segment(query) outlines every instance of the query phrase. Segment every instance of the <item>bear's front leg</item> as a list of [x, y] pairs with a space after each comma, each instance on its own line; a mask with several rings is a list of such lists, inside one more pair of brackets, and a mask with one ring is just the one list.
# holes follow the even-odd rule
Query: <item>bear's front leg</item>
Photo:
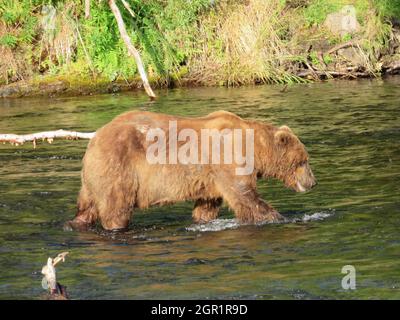
[[83, 217], [80, 216], [78, 216], [73, 219], [74, 220], [68, 221], [64, 224], [63, 229], [66, 231], [74, 231], [72, 230], [81, 231], [88, 231], [93, 224], [92, 222], [89, 222], [81, 218]]
[[237, 177], [233, 179], [234, 183], [218, 183], [218, 188], [227, 203], [234, 212], [236, 217], [243, 223], [277, 222], [285, 221], [284, 217], [278, 213], [275, 209], [260, 198], [255, 189], [254, 183], [250, 183], [243, 178], [241, 179]]
[[196, 200], [192, 215], [193, 219], [195, 223], [206, 223], [217, 218], [220, 207], [222, 203], [222, 198], [217, 198], [215, 199], [200, 199]]
[[232, 205], [230, 204], [231, 207], [234, 211], [237, 218], [243, 223], [254, 223], [269, 222], [273, 223], [285, 221], [285, 218], [277, 211], [263, 200], [259, 198], [255, 192], [254, 194], [245, 196], [239, 197], [234, 201]]

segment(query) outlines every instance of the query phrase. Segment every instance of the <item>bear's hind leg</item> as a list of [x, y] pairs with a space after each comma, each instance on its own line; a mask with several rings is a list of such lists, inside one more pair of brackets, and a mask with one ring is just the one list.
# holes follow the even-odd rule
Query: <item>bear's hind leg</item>
[[127, 185], [120, 184], [119, 188], [111, 186], [105, 191], [100, 199], [99, 208], [99, 216], [102, 227], [107, 230], [120, 231], [127, 229], [130, 221], [135, 202], [135, 198], [136, 192], [132, 191]]
[[96, 204], [99, 211], [99, 219], [103, 228], [112, 231], [122, 231], [128, 228], [132, 213], [136, 203], [139, 186], [134, 164], [129, 164], [130, 159], [124, 156], [129, 153], [124, 149], [117, 153], [123, 155], [122, 159], [111, 159], [107, 162], [108, 170], [104, 174], [96, 186]]
[[195, 203], [195, 204], [192, 215], [193, 219], [195, 223], [206, 223], [217, 218], [220, 207], [222, 203], [222, 198], [219, 198], [215, 199], [198, 199]]

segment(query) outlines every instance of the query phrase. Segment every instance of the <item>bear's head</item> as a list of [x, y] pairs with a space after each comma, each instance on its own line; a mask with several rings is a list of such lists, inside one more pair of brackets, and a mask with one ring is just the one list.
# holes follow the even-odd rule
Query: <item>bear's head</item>
[[272, 145], [273, 143], [272, 151], [269, 158], [269, 163], [265, 163], [266, 172], [264, 172], [264, 176], [271, 176], [280, 180], [288, 187], [298, 192], [304, 192], [309, 190], [316, 185], [316, 180], [309, 164], [309, 156], [304, 145], [288, 126], [280, 126], [273, 134]]

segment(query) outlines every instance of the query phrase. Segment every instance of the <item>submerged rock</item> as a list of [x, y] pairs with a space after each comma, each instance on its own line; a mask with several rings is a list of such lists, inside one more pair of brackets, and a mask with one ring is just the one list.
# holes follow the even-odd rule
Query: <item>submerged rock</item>
[[196, 258], [188, 258], [190, 259], [186, 260], [184, 264], [191, 265], [195, 265], [206, 264], [207, 262], [207, 261], [202, 259]]
[[13, 98], [22, 96], [21, 95], [20, 86], [16, 84], [12, 84], [8, 85], [0, 86], [0, 97], [8, 97]]
[[44, 82], [39, 84], [39, 88], [42, 93], [46, 95], [49, 95], [58, 94], [68, 89], [70, 85], [67, 81], [64, 81], [58, 80], [50, 83]]

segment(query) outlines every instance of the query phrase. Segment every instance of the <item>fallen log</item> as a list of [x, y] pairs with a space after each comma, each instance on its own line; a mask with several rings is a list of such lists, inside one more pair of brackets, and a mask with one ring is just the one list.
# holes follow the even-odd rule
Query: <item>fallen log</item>
[[91, 139], [95, 136], [95, 132], [88, 132], [86, 133], [82, 132], [70, 131], [61, 129], [54, 131], [48, 131], [22, 135], [12, 134], [0, 134], [0, 142], [6, 143], [7, 142], [17, 146], [25, 143], [26, 142], [33, 142], [34, 149], [36, 146], [36, 141], [41, 139], [42, 141], [47, 140], [47, 142], [51, 144], [55, 138], [64, 138], [73, 140], [80, 139]]
[[295, 74], [299, 77], [303, 78], [311, 76], [311, 77], [315, 78], [316, 75], [320, 78], [335, 78], [339, 77], [352, 78], [359, 78], [368, 77], [371, 75], [370, 74], [366, 72], [356, 71], [340, 71], [320, 70], [315, 70], [305, 69], [307, 70], [302, 70]]
[[392, 62], [382, 67], [383, 71], [387, 74], [393, 74], [400, 73], [400, 61], [392, 61]]

